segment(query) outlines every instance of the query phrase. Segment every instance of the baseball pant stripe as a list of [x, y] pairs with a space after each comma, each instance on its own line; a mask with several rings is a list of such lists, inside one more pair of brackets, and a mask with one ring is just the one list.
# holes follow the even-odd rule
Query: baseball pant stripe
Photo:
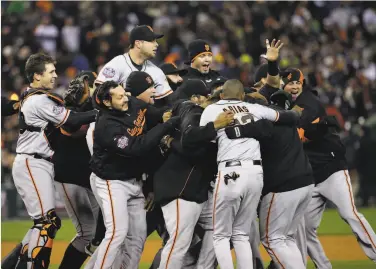
[[80, 228], [81, 235], [84, 236], [84, 229], [83, 231], [82, 226], [79, 218], [78, 215], [74, 209], [74, 207], [69, 197], [64, 184], [63, 182], [62, 185], [65, 195], [66, 196], [71, 208], [72, 208], [72, 210], [78, 222], [78, 224]]
[[176, 230], [173, 243], [170, 251], [168, 255], [167, 261], [166, 264], [166, 269], [168, 268], [168, 265], [173, 251], [175, 246], [178, 235], [179, 227], [179, 222], [180, 218], [179, 213], [180, 213], [179, 206], [179, 199], [176, 199], [177, 216], [176, 226]]
[[354, 214], [360, 223], [362, 227], [370, 241], [373, 247], [376, 249], [376, 246], [368, 232], [363, 223], [359, 217], [356, 212], [354, 203], [353, 196], [350, 185], [349, 178], [345, 170], [344, 172], [346, 179], [346, 181], [349, 192], [350, 200], [351, 200], [352, 210]]
[[285, 268], [280, 261], [275, 253], [271, 247], [270, 249], [269, 234], [268, 235], [269, 227], [269, 223], [271, 210], [275, 196], [274, 192], [269, 206], [267, 218], [266, 225], [266, 238], [268, 247], [271, 251], [275, 257], [278, 263], [280, 264], [283, 269], [285, 269]]
[[[37, 193], [38, 199], [40, 204], [42, 217], [44, 216], [44, 213], [43, 206], [39, 192], [37, 187], [33, 176], [31, 172], [31, 168], [30, 170], [28, 159], [26, 157], [26, 166], [31, 179], [35, 189]], [[39, 242], [39, 239], [38, 240]]]
[[111, 238], [107, 246], [103, 259], [101, 266], [101, 269], [103, 268], [108, 252], [110, 246], [112, 241], [113, 241], [115, 234], [116, 226], [115, 222], [114, 207], [111, 193], [109, 181], [107, 180], [106, 180], [108, 192], [109, 194], [111, 206], [112, 219], [113, 225], [113, 230]]
[[213, 205], [213, 215], [212, 219], [213, 223], [213, 232], [215, 229], [215, 216], [216, 208], [216, 204], [218, 193], [218, 192], [220, 185], [220, 181], [221, 177], [220, 174], [220, 170], [218, 173], [218, 185], [215, 193]]

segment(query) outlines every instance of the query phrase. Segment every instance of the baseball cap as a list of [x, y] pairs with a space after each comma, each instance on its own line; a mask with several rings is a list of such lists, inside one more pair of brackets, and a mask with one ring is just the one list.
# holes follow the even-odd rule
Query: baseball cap
[[154, 85], [154, 81], [148, 73], [141, 71], [133, 71], [129, 76], [126, 82], [126, 91], [130, 92], [132, 96], [137, 96], [141, 94], [149, 88], [153, 86]]
[[80, 72], [76, 77], [76, 78], [86, 76], [88, 77], [88, 83], [89, 87], [91, 87], [92, 88], [97, 77], [97, 74], [95, 72], [87, 70], [84, 70]]
[[300, 81], [301, 84], [304, 85], [305, 79], [303, 74], [301, 70], [296, 68], [287, 68], [287, 69], [281, 72], [280, 73], [282, 80], [283, 81], [285, 85], [290, 82], [295, 81]]
[[131, 30], [129, 38], [131, 44], [135, 44], [133, 43], [137, 40], [147, 41], [150, 42], [157, 39], [161, 38], [165, 35], [161, 34], [158, 34], [153, 31], [152, 27], [151, 27], [147, 25], [140, 25], [142, 26], [137, 26]]
[[209, 87], [212, 91], [213, 90], [215, 89], [213, 88], [223, 85], [227, 80], [228, 79], [222, 76], [220, 76], [218, 77], [214, 80], [214, 81], [210, 83]]
[[171, 63], [164, 63], [159, 66], [159, 67], [164, 73], [165, 75], [176, 74], [180, 74], [178, 75], [183, 76], [188, 73], [188, 70], [184, 69], [178, 69], [175, 64]]
[[185, 94], [186, 94], [188, 98], [189, 98], [194, 95], [196, 95], [207, 96], [209, 93], [209, 91], [206, 85], [202, 80], [198, 79], [190, 79], [186, 81], [180, 86], [181, 91]]
[[210, 47], [209, 43], [204, 40], [200, 39], [198, 39], [193, 41], [188, 45], [189, 61], [186, 61], [185, 64], [189, 64], [194, 61], [196, 57], [204, 53], [208, 53], [212, 54], [211, 45]]

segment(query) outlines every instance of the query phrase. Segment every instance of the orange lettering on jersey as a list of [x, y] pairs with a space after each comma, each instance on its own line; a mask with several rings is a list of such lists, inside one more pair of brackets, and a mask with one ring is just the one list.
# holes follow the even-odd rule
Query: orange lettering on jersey
[[137, 136], [142, 134], [143, 128], [145, 124], [146, 121], [145, 116], [147, 109], [142, 109], [144, 110], [139, 110], [138, 115], [135, 121], [134, 122], [135, 127], [131, 128], [133, 129], [128, 128], [127, 131], [131, 136]]

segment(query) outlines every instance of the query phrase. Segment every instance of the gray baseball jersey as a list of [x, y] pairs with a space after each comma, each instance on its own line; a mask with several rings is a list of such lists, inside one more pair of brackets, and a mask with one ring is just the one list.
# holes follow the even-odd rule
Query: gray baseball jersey
[[[235, 124], [245, 124], [252, 121], [256, 121], [260, 119], [266, 119], [272, 121], [278, 120], [279, 114], [277, 111], [261, 105], [248, 103], [238, 100], [221, 100], [216, 103], [208, 106], [204, 111], [201, 117], [200, 124], [201, 126], [205, 126], [209, 122], [213, 122], [219, 114], [225, 111], [233, 111], [235, 114]], [[230, 140], [223, 129], [217, 131], [218, 149], [217, 161], [220, 162], [234, 160], [260, 160], [261, 158], [259, 141], [251, 138], [245, 138]]]
[[[63, 106], [58, 104], [51, 100], [44, 94], [39, 94], [37, 95], [33, 95], [27, 98], [23, 103], [21, 107], [21, 111], [24, 116], [26, 124], [37, 127], [41, 127], [43, 131], [47, 127], [48, 123], [52, 123], [58, 128], [64, 124], [70, 113], [70, 111]], [[44, 131], [40, 132], [31, 132], [26, 130], [25, 132], [19, 135], [16, 151], [19, 154], [38, 154], [46, 158], [51, 157], [54, 153], [50, 146]]]
[[101, 70], [95, 82], [97, 83], [101, 83], [112, 80], [120, 84], [125, 88], [126, 81], [129, 76], [131, 72], [136, 71], [143, 71], [149, 74], [152, 78], [155, 84], [154, 86], [156, 90], [155, 99], [159, 99], [163, 98], [167, 96], [173, 92], [167, 80], [166, 76], [161, 69], [151, 62], [152, 61], [146, 60], [143, 64], [141, 70], [139, 70], [133, 65], [128, 53], [126, 53], [115, 57], [104, 66]]

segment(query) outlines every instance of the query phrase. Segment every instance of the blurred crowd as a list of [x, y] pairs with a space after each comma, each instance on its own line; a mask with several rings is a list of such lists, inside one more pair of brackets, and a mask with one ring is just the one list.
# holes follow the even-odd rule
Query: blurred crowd
[[[376, 188], [376, 86], [376, 10], [373, 2], [338, 2], [324, 1], [302, 2], [289, 1], [223, 2], [219, 1], [203, 2], [194, 1], [182, 2], [89, 2], [21, 1], [1, 2], [2, 19], [1, 32], [2, 41], [1, 84], [2, 95], [15, 100], [27, 86], [24, 70], [25, 61], [30, 54], [43, 50], [57, 59], [58, 93], [62, 93], [78, 71], [90, 69], [98, 72], [106, 62], [115, 56], [126, 52], [129, 45], [129, 32], [135, 25], [146, 24], [152, 26], [155, 32], [166, 35], [160, 40], [158, 55], [154, 63], [171, 62], [182, 67], [188, 56], [186, 49], [189, 42], [200, 37], [211, 43], [214, 56], [212, 68], [228, 78], [238, 78], [247, 86], [252, 85], [254, 69], [263, 61], [261, 56], [265, 51], [265, 38], [279, 38], [284, 44], [280, 59], [280, 68], [297, 67], [302, 70], [310, 87], [318, 92], [321, 99], [327, 106], [328, 113], [336, 115], [343, 129], [342, 138], [348, 149], [348, 157], [351, 168], [356, 168], [359, 174], [362, 205], [367, 205], [367, 195], [374, 195]], [[10, 175], [17, 135], [17, 116], [2, 120], [2, 182], [6, 183]]]

